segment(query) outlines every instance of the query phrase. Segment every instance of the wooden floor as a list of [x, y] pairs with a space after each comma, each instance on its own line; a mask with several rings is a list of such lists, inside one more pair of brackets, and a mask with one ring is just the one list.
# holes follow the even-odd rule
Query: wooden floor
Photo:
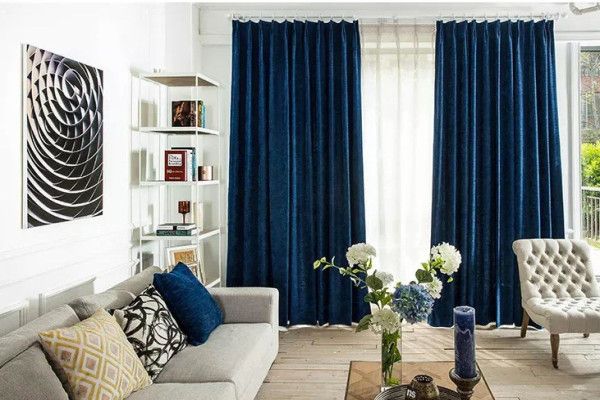
[[[517, 329], [477, 330], [477, 356], [480, 367], [496, 400], [600, 400], [600, 334], [593, 334], [587, 339], [575, 334], [561, 335], [559, 362], [559, 371], [553, 368], [551, 362], [549, 333], [529, 330], [527, 338], [521, 339]], [[379, 342], [377, 336], [369, 332], [355, 333], [348, 329], [334, 328], [302, 328], [280, 333], [280, 352], [257, 397], [262, 400], [303, 399], [343, 399], [350, 360], [379, 360]], [[403, 353], [405, 361], [419, 361], [454, 360], [452, 330], [431, 328], [423, 325], [405, 327], [403, 335]]]

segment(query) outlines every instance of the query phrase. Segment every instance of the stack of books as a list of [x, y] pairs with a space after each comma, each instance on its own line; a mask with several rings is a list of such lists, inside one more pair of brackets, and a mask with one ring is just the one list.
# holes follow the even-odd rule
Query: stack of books
[[197, 181], [197, 169], [196, 150], [192, 147], [173, 147], [172, 149], [164, 151], [165, 161], [164, 160], [165, 176], [165, 181]]
[[155, 235], [160, 236], [192, 236], [197, 234], [198, 230], [195, 223], [185, 223], [187, 224], [179, 223], [165, 223], [159, 225]]

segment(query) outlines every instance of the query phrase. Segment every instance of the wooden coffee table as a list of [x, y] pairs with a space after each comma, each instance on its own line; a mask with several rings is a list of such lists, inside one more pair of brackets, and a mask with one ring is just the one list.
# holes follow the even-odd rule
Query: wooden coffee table
[[[380, 390], [380, 362], [356, 361], [351, 361], [346, 390], [345, 400], [373, 400]], [[419, 374], [424, 374], [432, 376], [437, 385], [449, 388], [455, 390], [455, 385], [449, 378], [448, 373], [454, 366], [454, 362], [404, 362], [402, 365], [402, 384], [409, 384], [413, 377]], [[475, 393], [472, 400], [495, 400], [483, 376], [481, 380], [475, 388]]]

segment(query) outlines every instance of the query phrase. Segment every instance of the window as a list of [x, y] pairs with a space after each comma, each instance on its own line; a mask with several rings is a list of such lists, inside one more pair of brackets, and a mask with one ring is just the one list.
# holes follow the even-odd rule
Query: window
[[591, 245], [600, 249], [600, 48], [583, 48], [580, 54], [580, 121], [582, 198], [581, 196], [582, 235]]

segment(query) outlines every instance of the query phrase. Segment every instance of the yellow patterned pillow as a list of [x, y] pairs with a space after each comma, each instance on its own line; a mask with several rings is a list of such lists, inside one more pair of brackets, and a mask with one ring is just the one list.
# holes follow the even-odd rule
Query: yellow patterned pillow
[[40, 341], [46, 352], [57, 361], [66, 373], [71, 392], [76, 400], [113, 400], [122, 399], [128, 396], [133, 392], [151, 384], [151, 379], [122, 330], [114, 318], [104, 310], [100, 309], [89, 318], [82, 321], [71, 327], [52, 330], [40, 333]]

